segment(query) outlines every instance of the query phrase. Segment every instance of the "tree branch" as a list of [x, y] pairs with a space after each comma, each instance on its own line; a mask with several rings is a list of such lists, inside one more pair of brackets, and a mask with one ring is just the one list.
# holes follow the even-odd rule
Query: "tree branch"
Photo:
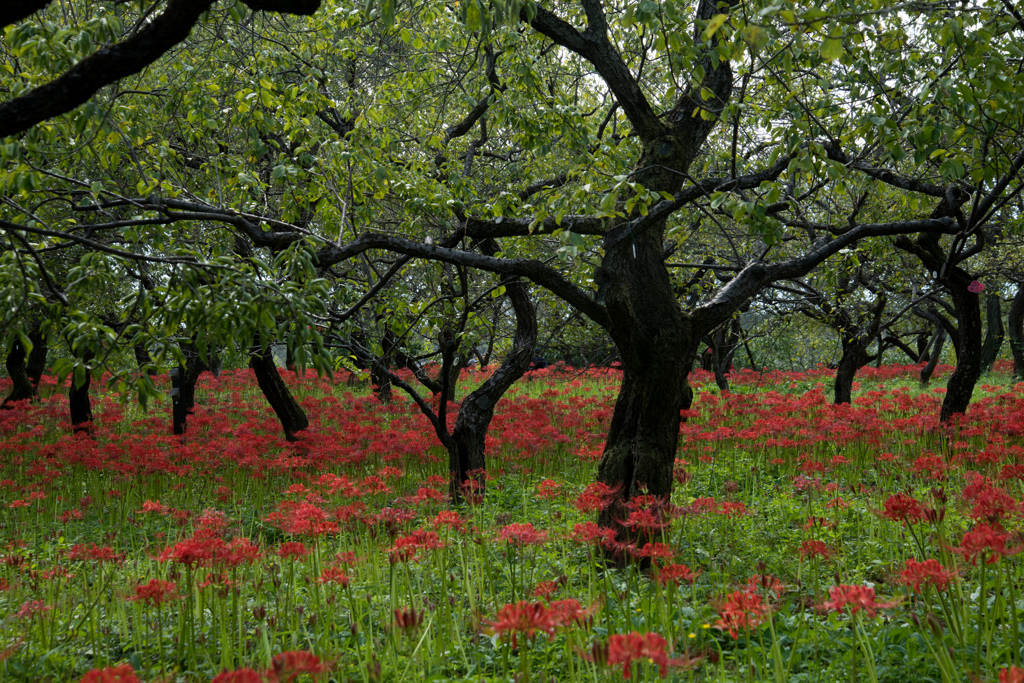
[[[58, 78], [0, 105], [0, 138], [15, 135], [41, 122], [68, 112], [88, 101], [99, 89], [120, 79], [138, 72], [154, 62], [174, 46], [186, 39], [202, 13], [210, 8], [215, 0], [170, 0], [162, 13], [120, 43], [102, 48], [76, 64]], [[293, 14], [310, 14], [318, 9], [321, 0], [243, 0], [252, 9]], [[11, 16], [16, 16], [25, 10], [19, 9]]]
[[371, 249], [382, 249], [421, 258], [466, 266], [491, 272], [524, 277], [547, 289], [589, 317], [597, 324], [606, 328], [609, 323], [605, 308], [597, 303], [584, 291], [575, 286], [554, 269], [539, 261], [524, 259], [505, 259], [419, 242], [402, 237], [375, 233], [365, 233], [355, 240], [341, 247], [332, 244], [324, 247], [317, 254], [318, 266], [325, 267], [346, 260]]

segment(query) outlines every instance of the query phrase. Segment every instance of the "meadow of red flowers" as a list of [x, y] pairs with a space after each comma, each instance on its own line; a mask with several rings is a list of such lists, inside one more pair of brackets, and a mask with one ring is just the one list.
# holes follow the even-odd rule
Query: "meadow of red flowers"
[[91, 435], [70, 433], [62, 390], [46, 384], [41, 402], [0, 412], [0, 681], [373, 681], [402, 680], [971, 681], [1024, 683], [1024, 603], [1021, 564], [1024, 547], [1024, 387], [997, 371], [978, 390], [969, 414], [951, 428], [937, 422], [941, 387], [917, 388], [914, 367], [865, 368], [853, 405], [833, 407], [827, 400], [828, 373], [733, 373], [733, 392], [722, 394], [699, 372], [697, 399], [682, 428], [673, 499], [634, 498], [626, 522], [650, 542], [624, 545], [593, 522], [611, 491], [593, 481], [619, 378], [616, 370], [552, 368], [531, 373], [499, 406], [488, 441], [488, 495], [453, 509], [448, 507], [446, 458], [417, 407], [400, 399], [383, 406], [348, 378], [287, 377], [312, 421], [297, 443], [286, 443], [246, 370], [203, 379], [185, 438], [171, 436], [169, 415], [155, 408], [145, 414], [111, 394], [97, 398]]

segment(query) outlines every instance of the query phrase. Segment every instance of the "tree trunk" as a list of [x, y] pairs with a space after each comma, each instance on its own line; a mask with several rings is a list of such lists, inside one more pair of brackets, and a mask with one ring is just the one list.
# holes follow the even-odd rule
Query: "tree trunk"
[[181, 378], [180, 399], [186, 416], [194, 412], [195, 402], [195, 388], [200, 375], [210, 368], [202, 361], [199, 349], [190, 343], [182, 343], [181, 350], [185, 358], [184, 372]]
[[13, 409], [12, 403], [31, 399], [36, 396], [36, 388], [26, 372], [25, 362], [26, 356], [25, 349], [20, 340], [16, 337], [12, 342], [6, 358], [6, 368], [12, 383], [11, 391], [0, 405], [0, 409]]
[[136, 344], [133, 348], [134, 355], [139, 368], [146, 368], [146, 373], [151, 376], [155, 376], [157, 373], [156, 369], [152, 366], [152, 359], [147, 349], [141, 344]]
[[920, 382], [922, 386], [927, 386], [936, 367], [939, 362], [947, 335], [945, 329], [941, 324], [937, 324], [931, 354], [927, 364], [922, 369], [920, 373]]
[[250, 366], [255, 373], [259, 386], [281, 423], [287, 441], [297, 441], [297, 433], [308, 428], [309, 423], [306, 415], [289, 391], [275, 364], [269, 346], [262, 349], [257, 339], [257, 344], [250, 353]]
[[[519, 279], [506, 284], [506, 295], [511, 303], [516, 317], [516, 328], [512, 348], [500, 365], [488, 379], [466, 397], [462, 403], [452, 434], [452, 446], [449, 451], [449, 468], [451, 476], [450, 493], [453, 500], [458, 500], [474, 472], [481, 472], [486, 468], [485, 453], [485, 438], [497, 403], [512, 384], [525, 374], [529, 368], [537, 342], [538, 332], [535, 309], [530, 299], [527, 285]], [[483, 476], [475, 476], [475, 493], [482, 493], [484, 482]]]
[[1017, 290], [1010, 307], [1007, 318], [1008, 333], [1013, 359], [1013, 378], [1024, 381], [1024, 283], [1017, 283]]
[[999, 354], [1005, 335], [1005, 331], [1002, 320], [1001, 299], [999, 295], [991, 294], [986, 297], [986, 333], [981, 352], [981, 374], [986, 374], [990, 372]]
[[696, 355], [697, 345], [703, 334], [696, 334], [688, 316], [681, 311], [662, 261], [661, 231], [652, 230], [636, 236], [634, 257], [632, 244], [629, 240], [609, 248], [595, 278], [603, 289], [610, 320], [609, 330], [622, 359], [623, 377], [598, 471], [598, 479], [618, 492], [611, 505], [602, 511], [598, 522], [603, 526], [615, 528], [620, 539], [644, 543], [649, 536], [646, 530], [626, 527], [621, 524], [628, 512], [624, 504], [642, 492], [666, 499], [671, 493], [673, 469], [678, 442], [680, 415], [687, 398], [689, 364]]
[[28, 356], [25, 370], [28, 377], [34, 387], [38, 388], [42, 376], [45, 372], [47, 367], [48, 343], [47, 335], [38, 328], [29, 334], [29, 339], [33, 342], [33, 347]]
[[968, 291], [971, 278], [962, 269], [954, 268], [948, 278], [947, 287], [953, 300], [955, 315], [957, 320], [958, 336], [955, 347], [957, 359], [957, 365], [949, 379], [940, 414], [940, 421], [947, 422], [956, 414], [965, 413], [973, 394], [973, 390], [981, 374], [982, 329], [980, 299], [979, 295]]
[[[71, 377], [71, 385], [69, 389], [69, 408], [72, 427], [75, 433], [88, 433], [91, 429], [93, 417], [91, 410], [91, 404], [89, 392], [91, 383], [91, 373], [87, 368], [82, 385], [77, 387], [73, 373]], [[86, 352], [81, 358], [82, 363], [87, 366], [88, 362], [92, 360], [95, 355], [91, 352]]]
[[857, 372], [872, 359], [866, 351], [866, 343], [862, 341], [854, 341], [842, 340], [842, 355], [838, 364], [834, 384], [834, 404], [849, 404], [852, 400], [852, 385]]

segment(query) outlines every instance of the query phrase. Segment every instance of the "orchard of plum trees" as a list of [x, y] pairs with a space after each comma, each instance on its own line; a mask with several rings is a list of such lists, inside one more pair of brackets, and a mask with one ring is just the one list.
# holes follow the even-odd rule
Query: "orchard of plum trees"
[[[835, 401], [849, 403], [856, 370], [887, 352], [934, 367], [948, 338], [957, 359], [940, 418], [955, 421], [1007, 338], [1018, 378], [1024, 376], [1024, 176], [1024, 16], [1007, 0], [795, 2], [791, 0], [489, 0], [347, 3], [343, 0], [30, 0], [0, 9], [0, 292], [0, 333], [15, 400], [31, 399], [44, 367], [71, 378], [70, 419], [87, 430], [90, 380], [102, 376], [145, 403], [158, 393], [150, 374], [180, 363], [186, 403], [198, 374], [225, 356], [246, 357], [290, 440], [308, 424], [274, 366], [271, 345], [286, 347], [288, 363], [327, 372], [345, 365], [368, 371], [383, 401], [395, 385], [415, 397], [448, 452], [454, 498], [485, 463], [484, 440], [495, 405], [528, 368], [536, 350], [568, 349], [583, 361], [597, 361], [605, 338], [622, 364], [623, 378], [597, 477], [621, 493], [601, 521], [613, 526], [631, 496], [670, 493], [681, 413], [693, 400], [686, 376], [699, 360], [727, 387], [726, 369], [736, 361], [762, 366], [757, 340], [782, 319], [814, 318], [839, 340]], [[462, 400], [453, 429], [448, 420], [462, 368], [501, 356], [500, 369]], [[403, 382], [393, 369], [410, 368], [422, 387]]]

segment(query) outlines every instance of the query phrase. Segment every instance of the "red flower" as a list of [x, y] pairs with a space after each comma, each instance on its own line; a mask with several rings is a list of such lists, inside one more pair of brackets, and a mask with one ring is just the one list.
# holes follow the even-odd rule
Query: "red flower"
[[884, 510], [881, 515], [893, 521], [910, 524], [926, 519], [925, 510], [919, 501], [904, 493], [898, 493], [888, 498], [885, 503]]
[[901, 582], [912, 587], [915, 593], [920, 593], [920, 588], [922, 583], [933, 585], [939, 590], [943, 590], [954, 580], [956, 575], [947, 569], [936, 559], [928, 559], [923, 562], [918, 562], [913, 559], [908, 559], [904, 570], [900, 572]]
[[647, 543], [641, 548], [630, 547], [626, 550], [635, 558], [649, 558], [656, 559], [671, 558], [674, 553], [670, 546], [664, 543]]
[[309, 554], [310, 550], [301, 542], [295, 541], [289, 541], [281, 544], [276, 553], [280, 558], [302, 558]]
[[525, 601], [520, 601], [514, 604], [507, 604], [499, 609], [496, 615], [496, 619], [488, 622], [492, 627], [495, 633], [504, 638], [510, 634], [513, 647], [516, 646], [518, 636], [522, 635], [531, 640], [538, 633], [554, 634], [555, 626], [548, 609], [542, 603], [532, 603]]
[[755, 628], [764, 622], [767, 608], [760, 594], [747, 591], [734, 591], [719, 608], [719, 620], [715, 623], [716, 628], [727, 631], [735, 639], [739, 638], [738, 630]]
[[662, 567], [654, 567], [655, 580], [660, 585], [670, 583], [678, 586], [681, 582], [686, 581], [692, 583], [696, 580], [697, 574], [691, 571], [687, 566], [680, 564], [675, 564]]
[[347, 587], [349, 583], [349, 578], [346, 572], [338, 567], [330, 566], [324, 569], [318, 580], [320, 584], [334, 583], [343, 587]]
[[829, 594], [832, 599], [824, 603], [823, 607], [827, 610], [840, 610], [849, 605], [852, 616], [863, 609], [870, 617], [874, 617], [879, 609], [893, 608], [899, 602], [881, 603], [877, 602], [874, 588], [866, 586], [842, 585], [830, 588]]
[[311, 653], [303, 651], [286, 651], [273, 657], [271, 674], [275, 677], [271, 680], [293, 681], [303, 674], [314, 676], [324, 673], [330, 668], [327, 664]]
[[537, 494], [539, 498], [547, 500], [552, 499], [558, 495], [558, 492], [561, 487], [561, 484], [550, 479], [545, 479], [537, 486]]
[[955, 549], [974, 565], [979, 555], [985, 559], [985, 563], [989, 564], [997, 562], [1002, 556], [1016, 554], [1020, 549], [1007, 549], [1006, 544], [1009, 537], [998, 524], [992, 525], [983, 523], [978, 525], [964, 535], [961, 547]]
[[512, 523], [502, 528], [498, 534], [498, 540], [505, 541], [514, 546], [541, 545], [547, 541], [548, 535], [546, 531], [535, 529], [531, 523]]
[[408, 610], [404, 610], [394, 609], [395, 625], [399, 628], [405, 631], [409, 631], [419, 627], [422, 623], [425, 615], [425, 610], [418, 612], [413, 607]]
[[549, 618], [554, 627], [558, 628], [568, 626], [574, 623], [581, 623], [590, 618], [592, 614], [597, 610], [597, 604], [588, 608], [583, 608], [577, 600], [571, 598], [552, 602], [549, 606]]
[[1001, 670], [999, 673], [999, 683], [1024, 683], [1024, 669], [1014, 666], [1010, 666], [1009, 668]]
[[94, 543], [90, 543], [88, 546], [81, 544], [74, 545], [69, 553], [69, 560], [74, 561], [82, 561], [91, 560], [97, 562], [113, 562], [118, 563], [123, 562], [125, 555], [122, 553], [116, 553], [108, 546], [98, 546]]
[[664, 637], [656, 633], [641, 634], [637, 632], [623, 635], [618, 634], [610, 636], [608, 644], [608, 664], [612, 665], [623, 664], [623, 679], [630, 679], [632, 675], [632, 665], [634, 661], [640, 661], [649, 660], [660, 668], [660, 677], [665, 677], [670, 663], [668, 656], [665, 650], [667, 643]]
[[415, 531], [410, 534], [397, 538], [393, 546], [388, 552], [390, 563], [404, 562], [417, 559], [419, 551], [441, 549], [445, 547], [445, 543], [441, 540], [437, 532], [420, 529]]
[[173, 594], [176, 587], [176, 583], [169, 581], [163, 581], [156, 579], [151, 579], [148, 584], [137, 586], [135, 590], [135, 595], [128, 598], [128, 600], [141, 601], [145, 604], [161, 606], [167, 599], [181, 597]]
[[225, 671], [219, 674], [212, 679], [211, 683], [263, 683], [264, 679], [260, 674], [251, 668], [246, 667], [232, 671]]
[[593, 543], [606, 544], [614, 541], [616, 534], [615, 530], [610, 528], [601, 527], [595, 522], [576, 523], [570, 538], [575, 542], [583, 544], [589, 544]]
[[113, 666], [102, 669], [94, 669], [85, 674], [79, 683], [141, 683], [140, 679], [136, 676], [133, 668], [127, 664]]
[[801, 545], [799, 551], [801, 558], [819, 558], [826, 559], [830, 557], [833, 553], [832, 549], [822, 541], [816, 540], [806, 540]]

